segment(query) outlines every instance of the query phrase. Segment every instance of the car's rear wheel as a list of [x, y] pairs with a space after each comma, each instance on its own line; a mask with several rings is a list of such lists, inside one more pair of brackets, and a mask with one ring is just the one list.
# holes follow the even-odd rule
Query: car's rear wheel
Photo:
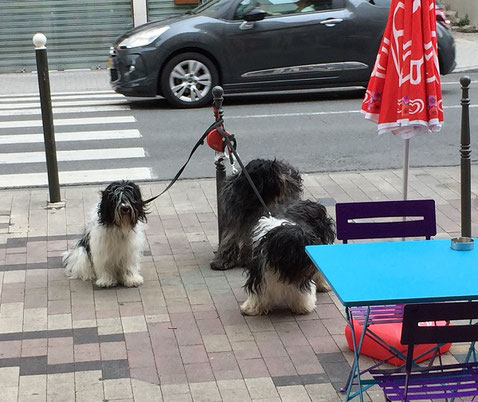
[[164, 65], [160, 79], [161, 91], [163, 96], [174, 106], [184, 108], [201, 107], [212, 102], [212, 89], [219, 81], [217, 69], [214, 65], [208, 58], [201, 54], [189, 52], [175, 56]]

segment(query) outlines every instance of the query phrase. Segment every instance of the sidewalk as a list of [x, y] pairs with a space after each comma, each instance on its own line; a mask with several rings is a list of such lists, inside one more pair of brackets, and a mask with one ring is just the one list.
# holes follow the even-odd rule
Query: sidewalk
[[[112, 91], [109, 81], [109, 72], [106, 70], [80, 70], [78, 71], [68, 71], [62, 72], [50, 71], [51, 93], [68, 92], [99, 91]], [[456, 59], [457, 65], [454, 71], [459, 72], [475, 71], [478, 70], [478, 33], [466, 33], [454, 32], [456, 47]], [[38, 93], [38, 85], [36, 73], [17, 73], [13, 74], [0, 74], [0, 95], [30, 94], [34, 93]], [[10, 85], [14, 81], [16, 85]]]
[[[340, 401], [338, 390], [345, 382], [353, 358], [345, 342], [343, 309], [332, 292], [319, 295], [317, 310], [308, 316], [294, 316], [286, 309], [278, 310], [269, 316], [244, 318], [237, 307], [244, 299], [242, 270], [213, 271], [208, 268], [217, 242], [215, 184], [213, 179], [181, 181], [152, 205], [147, 232], [147, 244], [142, 262], [142, 272], [146, 282], [139, 288], [98, 289], [88, 282], [66, 279], [61, 266], [61, 255], [81, 232], [87, 215], [98, 198], [99, 187], [67, 187], [61, 192], [66, 208], [56, 210], [46, 209], [47, 189], [3, 191], [0, 202], [0, 401], [101, 401], [105, 400], [140, 401]], [[333, 215], [335, 201], [401, 199], [401, 171], [369, 171], [305, 175], [305, 197], [320, 199]], [[409, 198], [435, 198], [440, 237], [457, 235], [460, 229], [459, 167], [439, 168], [411, 169]], [[141, 185], [145, 197], [162, 190], [166, 183], [145, 183]], [[463, 358], [464, 348], [454, 346], [444, 360], [452, 361]], [[478, 231], [478, 203], [473, 203], [473, 233]], [[378, 389], [372, 388], [369, 393], [370, 400], [382, 402], [383, 396]], [[478, 186], [476, 177], [473, 183], [475, 199]]]

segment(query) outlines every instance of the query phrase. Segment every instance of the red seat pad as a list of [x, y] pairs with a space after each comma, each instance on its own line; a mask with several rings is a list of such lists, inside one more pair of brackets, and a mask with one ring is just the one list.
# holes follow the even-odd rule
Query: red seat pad
[[[402, 352], [406, 356], [407, 350], [407, 346], [400, 343], [402, 328], [402, 323], [389, 323], [385, 324], [372, 324], [367, 327], [377, 335], [387, 344]], [[366, 332], [361, 349], [361, 355], [365, 355], [378, 360], [385, 360], [394, 355], [374, 340]], [[414, 349], [414, 357], [419, 356], [437, 344], [424, 344], [422, 345], [416, 345]], [[345, 335], [349, 349], [353, 351], [352, 335], [350, 326], [348, 324], [345, 329]], [[362, 326], [354, 320], [354, 328], [357, 347], [362, 333]], [[397, 366], [404, 365], [406, 361], [396, 356], [386, 362], [392, 365]], [[446, 353], [451, 348], [451, 342], [440, 347], [440, 354]], [[429, 352], [417, 361], [419, 362], [428, 359], [432, 357], [433, 352]], [[436, 324], [441, 327], [447, 323], [444, 321], [440, 321]], [[434, 322], [422, 323], [424, 325], [435, 326]]]

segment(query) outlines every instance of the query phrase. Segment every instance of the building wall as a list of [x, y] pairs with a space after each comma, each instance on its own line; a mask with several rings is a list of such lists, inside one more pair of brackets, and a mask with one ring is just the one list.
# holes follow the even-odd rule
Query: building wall
[[442, 0], [441, 2], [449, 6], [452, 10], [457, 11], [460, 18], [464, 18], [467, 13], [470, 20], [471, 24], [478, 26], [478, 0]]

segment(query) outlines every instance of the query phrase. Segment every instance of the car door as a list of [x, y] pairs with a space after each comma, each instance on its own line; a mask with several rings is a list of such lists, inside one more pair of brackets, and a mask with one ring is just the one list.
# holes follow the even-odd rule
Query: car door
[[[263, 86], [275, 86], [300, 82], [301, 86], [316, 85], [317, 80], [333, 81], [340, 76], [348, 57], [347, 31], [350, 27], [350, 21], [353, 15], [345, 6], [345, 0], [244, 0], [239, 3], [233, 20], [225, 22], [224, 31], [228, 67], [225, 72], [224, 81], [231, 84], [227, 86], [231, 91], [235, 87], [254, 87], [258, 82]], [[266, 11], [267, 15], [263, 20], [251, 23], [244, 22], [242, 16], [248, 9], [259, 7]]]

